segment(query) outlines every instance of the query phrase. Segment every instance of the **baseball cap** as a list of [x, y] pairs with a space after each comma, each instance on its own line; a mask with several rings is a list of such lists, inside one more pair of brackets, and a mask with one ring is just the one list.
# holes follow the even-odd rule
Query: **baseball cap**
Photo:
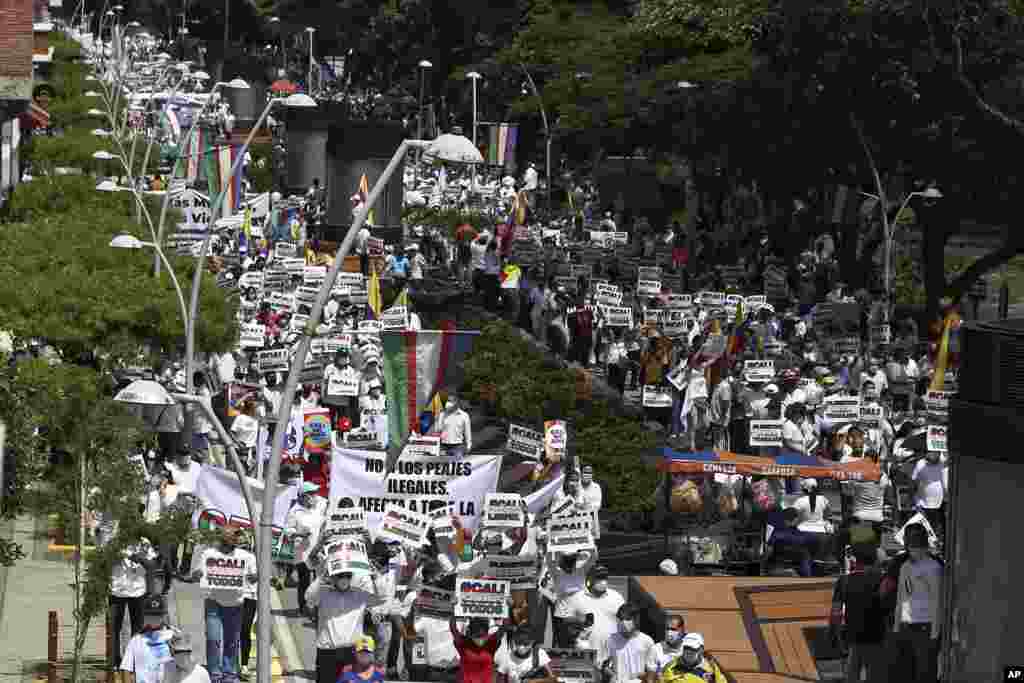
[[678, 566], [671, 558], [667, 558], [659, 564], [659, 570], [664, 574], [673, 576], [678, 575]]
[[357, 638], [354, 644], [354, 648], [356, 652], [375, 652], [375, 641], [371, 636], [364, 636]]
[[601, 565], [597, 565], [592, 569], [591, 574], [592, 579], [606, 579], [610, 576], [609, 571], [605, 566]]
[[698, 649], [703, 648], [705, 644], [702, 635], [698, 633], [687, 633], [683, 639], [682, 644], [684, 648]]

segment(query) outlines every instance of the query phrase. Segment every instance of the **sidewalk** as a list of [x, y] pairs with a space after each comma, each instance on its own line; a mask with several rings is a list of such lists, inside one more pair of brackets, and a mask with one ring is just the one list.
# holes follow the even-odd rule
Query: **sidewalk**
[[47, 539], [35, 539], [36, 527], [33, 518], [19, 518], [13, 524], [13, 538], [24, 546], [27, 557], [17, 562], [13, 567], [0, 569], [0, 645], [0, 682], [22, 681], [23, 673], [28, 673], [34, 665], [43, 663], [47, 660], [49, 615], [50, 610], [58, 610], [64, 623], [71, 624], [74, 604], [73, 569], [70, 563], [39, 559], [38, 545], [45, 549]]

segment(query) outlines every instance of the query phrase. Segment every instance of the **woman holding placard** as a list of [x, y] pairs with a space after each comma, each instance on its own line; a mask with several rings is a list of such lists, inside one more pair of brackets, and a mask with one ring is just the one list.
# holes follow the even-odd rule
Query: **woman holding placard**
[[494, 679], [495, 655], [509, 626], [505, 624], [489, 635], [490, 625], [488, 618], [476, 617], [470, 619], [465, 636], [460, 632], [454, 614], [450, 621], [450, 628], [454, 641], [454, 645], [460, 657], [460, 666], [457, 672], [456, 683], [492, 683]]

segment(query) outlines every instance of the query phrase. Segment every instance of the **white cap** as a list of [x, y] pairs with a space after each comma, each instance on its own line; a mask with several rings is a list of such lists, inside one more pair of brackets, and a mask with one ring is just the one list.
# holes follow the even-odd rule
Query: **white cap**
[[778, 394], [779, 390], [778, 386], [774, 384], [768, 384], [764, 389], [765, 394]]
[[703, 648], [705, 644], [702, 635], [698, 633], [691, 632], [686, 634], [683, 639], [682, 644], [683, 648], [689, 648], [694, 649]]
[[818, 483], [816, 479], [812, 478], [804, 478], [801, 483], [802, 489], [806, 491], [815, 490], [818, 488]]
[[671, 558], [667, 558], [659, 564], [659, 570], [664, 574], [674, 576], [678, 575], [678, 566]]

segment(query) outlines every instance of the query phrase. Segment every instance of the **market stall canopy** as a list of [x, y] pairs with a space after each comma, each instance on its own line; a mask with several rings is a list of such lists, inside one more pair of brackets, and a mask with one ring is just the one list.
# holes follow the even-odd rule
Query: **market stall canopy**
[[876, 481], [880, 479], [881, 473], [877, 465], [867, 459], [846, 463], [840, 463], [794, 452], [783, 452], [773, 457], [767, 457], [737, 454], [732, 452], [711, 450], [688, 452], [680, 452], [664, 446], [658, 469], [664, 472], [695, 474], [735, 474], [749, 476], [817, 478], [821, 479]]

